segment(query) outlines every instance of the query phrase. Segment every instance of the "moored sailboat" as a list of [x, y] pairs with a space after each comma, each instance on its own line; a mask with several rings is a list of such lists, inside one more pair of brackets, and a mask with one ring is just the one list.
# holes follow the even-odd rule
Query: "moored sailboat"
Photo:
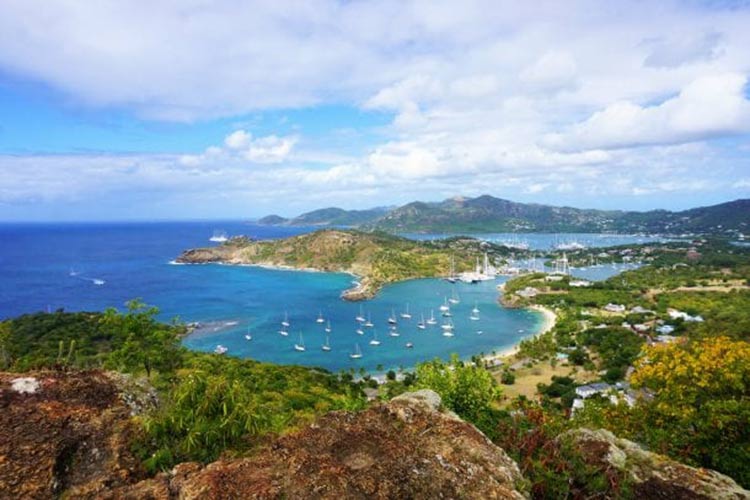
[[305, 351], [306, 349], [304, 343], [303, 337], [301, 331], [299, 334], [299, 339], [298, 343], [295, 343], [294, 348], [297, 351]]
[[358, 344], [355, 344], [355, 348], [354, 352], [349, 355], [351, 359], [358, 359], [362, 358], [362, 353]]

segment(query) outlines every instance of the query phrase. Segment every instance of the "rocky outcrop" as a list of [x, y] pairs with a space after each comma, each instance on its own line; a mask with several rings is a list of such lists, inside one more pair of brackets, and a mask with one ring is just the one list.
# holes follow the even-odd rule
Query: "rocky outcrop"
[[132, 430], [130, 420], [131, 408], [120, 398], [121, 392], [105, 372], [97, 371], [74, 373], [54, 372], [41, 372], [26, 374], [0, 373], [0, 498], [53, 498], [63, 494], [72, 498], [95, 497], [104, 491], [139, 480], [143, 477], [139, 462], [128, 450]]
[[517, 465], [504, 451], [493, 444], [480, 432], [451, 413], [440, 410], [440, 397], [431, 390], [399, 396], [389, 403], [375, 406], [361, 412], [333, 412], [304, 429], [279, 439], [248, 458], [218, 461], [202, 468], [196, 464], [181, 464], [170, 473], [111, 493], [111, 498], [161, 498], [168, 494], [181, 498], [367, 498], [501, 498], [516, 499], [526, 497], [520, 489], [523, 481]]
[[603, 430], [576, 429], [561, 435], [559, 439], [568, 440], [573, 444], [574, 449], [580, 453], [585, 462], [603, 471], [614, 471], [624, 476], [632, 485], [634, 498], [650, 499], [750, 499], [750, 491], [743, 489], [730, 478], [713, 470], [690, 467], [658, 454], [647, 451], [634, 442], [618, 438], [609, 431]]

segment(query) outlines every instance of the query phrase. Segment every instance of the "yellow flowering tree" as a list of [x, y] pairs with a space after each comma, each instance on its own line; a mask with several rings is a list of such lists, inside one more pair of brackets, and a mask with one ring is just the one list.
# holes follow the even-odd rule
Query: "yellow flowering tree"
[[644, 356], [636, 362], [636, 369], [631, 378], [632, 385], [651, 389], [655, 394], [655, 403], [660, 411], [673, 417], [690, 418], [707, 404], [720, 400], [744, 398], [750, 396], [750, 344], [720, 336], [701, 339], [683, 344], [660, 345], [647, 348]]

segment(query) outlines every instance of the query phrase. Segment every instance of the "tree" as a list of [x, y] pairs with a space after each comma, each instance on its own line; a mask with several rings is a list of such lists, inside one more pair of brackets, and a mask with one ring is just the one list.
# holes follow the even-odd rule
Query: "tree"
[[113, 332], [114, 336], [120, 341], [119, 346], [110, 356], [110, 363], [125, 371], [136, 371], [143, 368], [149, 378], [153, 369], [166, 372], [176, 369], [180, 364], [182, 356], [182, 349], [179, 343], [176, 327], [158, 323], [155, 318], [159, 311], [156, 307], [148, 306], [138, 299], [127, 302], [128, 311], [124, 315], [112, 308], [107, 310], [102, 320], [102, 325]]
[[458, 356], [453, 355], [449, 364], [436, 360], [419, 364], [416, 369], [416, 388], [427, 388], [435, 390], [441, 397], [444, 405], [451, 409], [461, 416], [474, 423], [483, 420], [487, 412], [495, 401], [500, 397], [501, 391], [490, 373], [485, 368], [462, 364]]
[[5, 369], [10, 365], [10, 360], [11, 360], [9, 351], [11, 334], [11, 327], [9, 322], [0, 322], [0, 368]]

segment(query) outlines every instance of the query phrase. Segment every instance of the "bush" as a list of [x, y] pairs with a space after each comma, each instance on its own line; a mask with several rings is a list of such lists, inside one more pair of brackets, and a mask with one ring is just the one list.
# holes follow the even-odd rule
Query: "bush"
[[515, 375], [512, 371], [508, 370], [507, 370], [502, 373], [501, 378], [501, 383], [505, 384], [506, 385], [513, 385], [515, 382]]

